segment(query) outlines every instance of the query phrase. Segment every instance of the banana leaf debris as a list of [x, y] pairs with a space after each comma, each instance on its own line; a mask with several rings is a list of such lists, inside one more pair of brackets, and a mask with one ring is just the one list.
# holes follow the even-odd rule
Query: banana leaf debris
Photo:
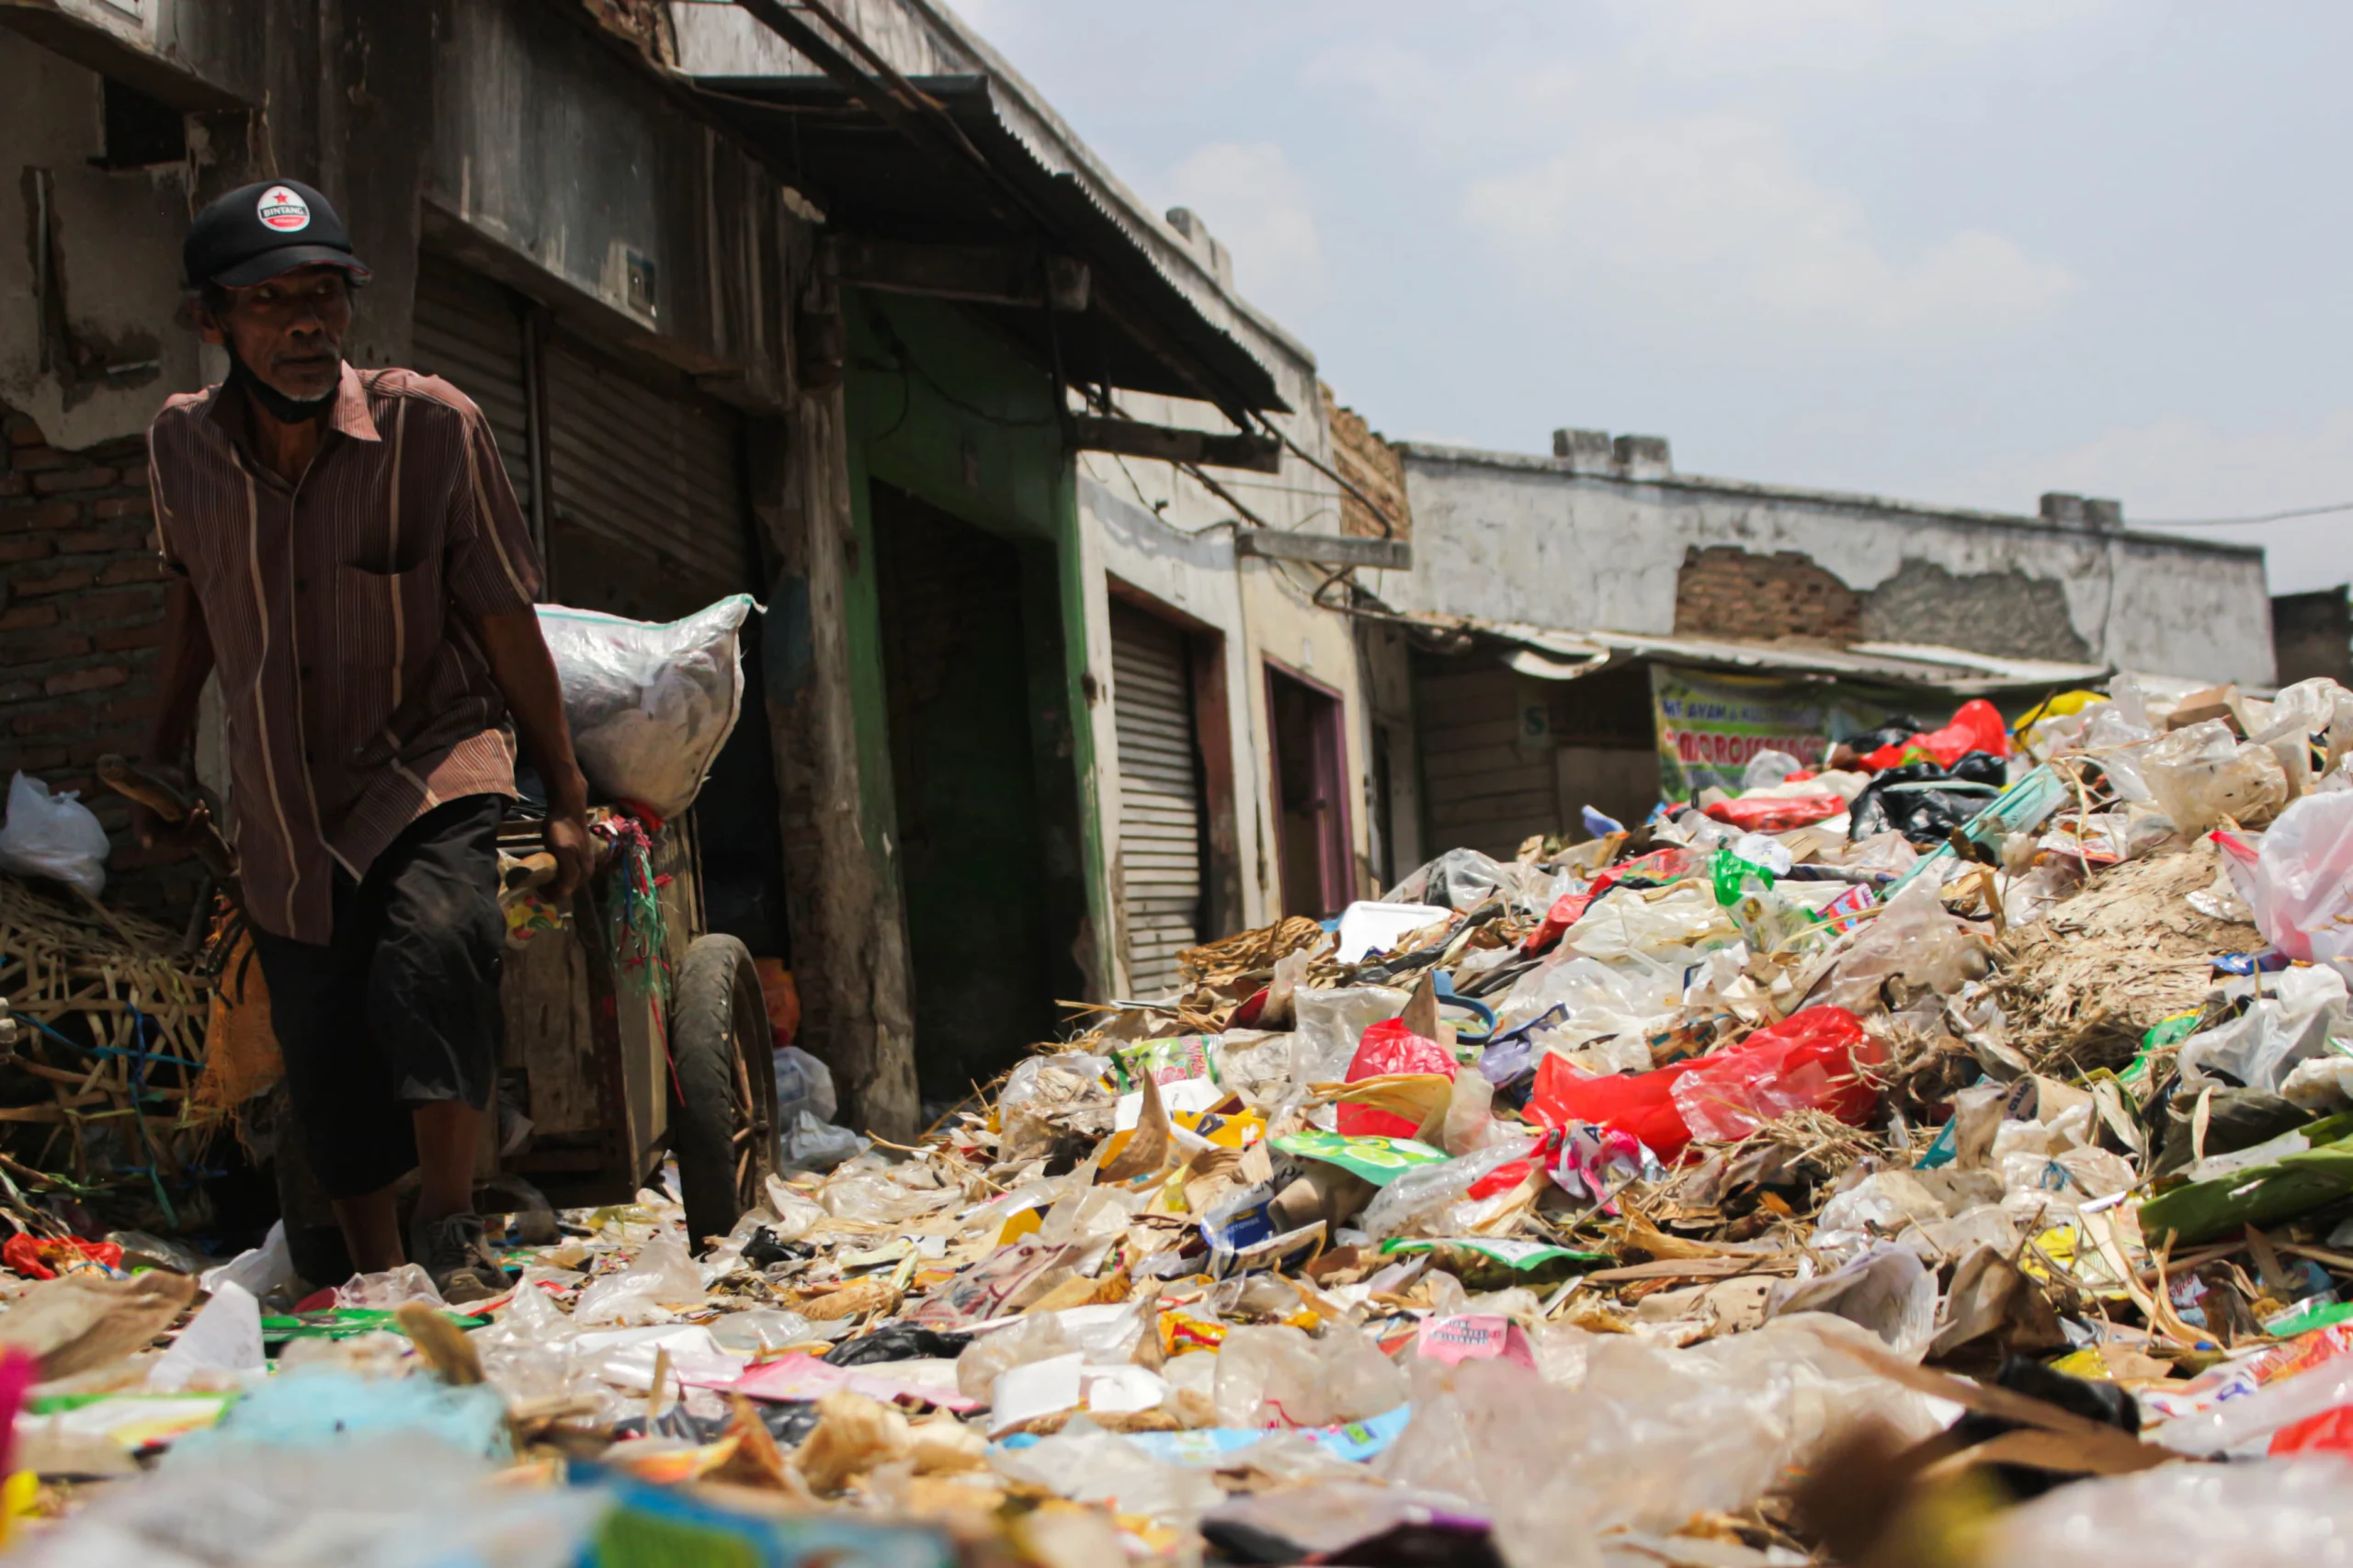
[[2353, 696], [2329, 681], [2163, 705], [2122, 677], [2005, 722], [1989, 710], [1813, 759], [1761, 753], [1743, 782], [1575, 843], [1531, 839], [1509, 861], [1456, 848], [1329, 921], [1294, 917], [1186, 950], [1179, 995], [1087, 1011], [908, 1147], [853, 1140], [795, 1165], [726, 1236], [690, 1236], [675, 1190], [506, 1237], [507, 1294], [452, 1309], [416, 1268], [335, 1283], [299, 1280], [280, 1242], [220, 1261], [150, 1234], [6, 1286], [0, 1398], [17, 1406], [0, 1505], [28, 1561], [62, 1563], [384, 1562], [620, 1562], [1747, 1564], [2301, 1562], [2353, 1533]]

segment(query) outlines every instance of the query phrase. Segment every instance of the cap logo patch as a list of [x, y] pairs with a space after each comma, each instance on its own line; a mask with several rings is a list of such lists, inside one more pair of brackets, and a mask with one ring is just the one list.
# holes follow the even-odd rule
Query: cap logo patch
[[307, 227], [311, 222], [311, 210], [303, 198], [286, 185], [273, 185], [263, 192], [257, 205], [257, 216], [263, 224], [272, 230], [283, 233], [292, 233]]

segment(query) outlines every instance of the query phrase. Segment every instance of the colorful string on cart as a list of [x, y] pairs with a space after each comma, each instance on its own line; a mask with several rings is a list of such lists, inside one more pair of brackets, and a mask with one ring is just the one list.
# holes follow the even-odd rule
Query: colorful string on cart
[[650, 838], [643, 825], [632, 818], [618, 814], [598, 827], [611, 839], [618, 860], [613, 876], [613, 892], [608, 910], [608, 939], [618, 982], [635, 994], [666, 997], [669, 981], [665, 918], [659, 897], [659, 883], [652, 872]]

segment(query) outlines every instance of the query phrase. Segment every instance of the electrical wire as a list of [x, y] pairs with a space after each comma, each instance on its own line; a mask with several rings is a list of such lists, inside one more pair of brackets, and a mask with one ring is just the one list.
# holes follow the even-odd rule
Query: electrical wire
[[2251, 526], [2310, 517], [2353, 512], [2353, 501], [2297, 508], [2256, 516], [2215, 518], [2149, 520], [2135, 518], [2127, 518], [2127, 526], [2133, 528], [2155, 528]]

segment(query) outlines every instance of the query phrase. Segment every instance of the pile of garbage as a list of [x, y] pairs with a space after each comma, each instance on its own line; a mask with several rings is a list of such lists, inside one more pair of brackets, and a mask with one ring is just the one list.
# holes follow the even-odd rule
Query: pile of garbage
[[1744, 782], [1579, 843], [1529, 842], [1511, 862], [1455, 849], [1328, 923], [1297, 917], [1187, 951], [1182, 995], [1114, 1012], [1029, 1058], [910, 1148], [851, 1141], [785, 1180], [725, 1237], [688, 1236], [674, 1192], [563, 1216], [554, 1239], [508, 1237], [506, 1296], [453, 1311], [415, 1268], [313, 1291], [273, 1246], [191, 1278], [170, 1257], [97, 1262], [21, 1290], [0, 1319], [0, 1399], [20, 1404], [0, 1502], [40, 1562], [671, 1562], [1565, 1563], [2253, 1562], [2333, 1550], [2353, 1527], [2353, 693], [2315, 680], [2260, 701], [2226, 689], [2162, 705], [2122, 678], [2005, 722], [1986, 705], [1810, 759], [1765, 753]]

